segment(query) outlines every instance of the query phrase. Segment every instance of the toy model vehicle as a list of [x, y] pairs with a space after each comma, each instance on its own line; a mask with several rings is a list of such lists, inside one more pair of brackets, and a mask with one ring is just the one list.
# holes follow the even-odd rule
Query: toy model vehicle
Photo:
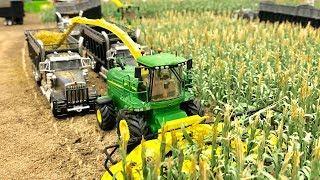
[[48, 29], [44, 30], [35, 30], [25, 31], [26, 39], [28, 43], [29, 55], [33, 63], [33, 69], [34, 77], [42, 92], [50, 103], [52, 112], [55, 117], [65, 115], [73, 111], [80, 112], [85, 110], [88, 111], [95, 109], [95, 101], [97, 97], [97, 93], [94, 87], [89, 87], [88, 83], [88, 72], [87, 68], [91, 66], [90, 59], [81, 57], [78, 52], [78, 42], [73, 37], [69, 36], [64, 44], [60, 48], [56, 49], [54, 44], [44, 44], [40, 39], [36, 38], [36, 34], [42, 31], [53, 32], [57, 31], [57, 29]]
[[[97, 26], [90, 26], [84, 25], [80, 28], [82, 33], [80, 35], [82, 40], [80, 45], [83, 56], [89, 57], [93, 60], [93, 64], [92, 68], [97, 73], [104, 69], [108, 70], [118, 65], [116, 60], [120, 61], [125, 64], [135, 64], [135, 61], [129, 50], [129, 48], [123, 44], [121, 40], [115, 34], [110, 31]], [[136, 42], [136, 38], [135, 31], [129, 29], [123, 26], [120, 28], [127, 32], [132, 39]]]
[[316, 9], [314, 6], [306, 4], [296, 6], [281, 4], [277, 4], [270, 1], [261, 1], [259, 7], [259, 18], [261, 21], [280, 22], [287, 22], [298, 23], [304, 26], [308, 25], [309, 24], [315, 28], [319, 28], [320, 26], [320, 9]]
[[[56, 12], [58, 12], [60, 13], [62, 17], [66, 17], [70, 18], [78, 16], [81, 11], [83, 12], [82, 16], [85, 17], [92, 19], [100, 19], [102, 16], [101, 8], [101, 4], [100, 0], [59, 0], [55, 2]], [[59, 20], [57, 17], [57, 21]]]
[[0, 3], [0, 17], [6, 18], [5, 19], [5, 25], [9, 25], [10, 26], [14, 24], [23, 24], [24, 12], [24, 4], [22, 0], [1, 0]]
[[[153, 55], [147, 55], [143, 56], [140, 49], [127, 33], [113, 23], [107, 22], [103, 19], [97, 20], [92, 20], [78, 17], [71, 19], [71, 25], [66, 34], [71, 33], [73, 29], [79, 24], [86, 24], [100, 27], [110, 31], [120, 39], [129, 50], [131, 54], [137, 61], [135, 65], [117, 63], [118, 66], [108, 70], [106, 80], [108, 89], [106, 94], [97, 100], [97, 120], [101, 129], [106, 130], [112, 129], [120, 120], [125, 119], [130, 129], [130, 134], [132, 138], [140, 138], [148, 134], [157, 132], [160, 127], [167, 122], [175, 120], [183, 122], [188, 120], [192, 115], [200, 115], [199, 118], [204, 115], [204, 111], [200, 103], [196, 100], [192, 90], [192, 82], [191, 78], [192, 60], [170, 54], [164, 53]], [[59, 46], [65, 40], [66, 36], [60, 40]], [[106, 52], [104, 48], [100, 48], [101, 52]]]

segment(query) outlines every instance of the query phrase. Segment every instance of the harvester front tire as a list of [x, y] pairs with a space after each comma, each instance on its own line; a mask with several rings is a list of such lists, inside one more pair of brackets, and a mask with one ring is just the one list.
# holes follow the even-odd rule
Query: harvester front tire
[[112, 103], [108, 104], [98, 105], [97, 112], [96, 110], [97, 121], [100, 128], [105, 131], [112, 130], [116, 124], [116, 117], [114, 107]]
[[200, 102], [201, 101], [195, 100], [191, 100], [193, 101], [188, 101], [181, 104], [181, 109], [185, 111], [186, 112], [188, 116], [196, 115], [203, 116], [205, 115], [205, 112], [203, 107]]
[[[127, 111], [120, 113], [119, 117], [118, 118], [118, 122], [120, 122], [120, 120], [126, 120], [130, 133], [130, 139], [137, 139], [142, 137], [142, 136], [146, 137], [148, 135], [148, 131], [147, 122], [145, 119], [143, 114], [139, 113], [131, 112], [125, 112]], [[118, 134], [119, 132], [119, 127], [118, 129]]]

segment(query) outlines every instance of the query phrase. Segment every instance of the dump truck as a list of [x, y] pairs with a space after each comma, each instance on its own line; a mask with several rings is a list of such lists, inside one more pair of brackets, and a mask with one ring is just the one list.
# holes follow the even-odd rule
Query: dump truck
[[[32, 61], [34, 79], [39, 86], [43, 94], [49, 102], [52, 112], [55, 117], [59, 117], [70, 114], [71, 112], [94, 111], [95, 109], [95, 102], [97, 98], [97, 92], [94, 86], [88, 86], [88, 69], [91, 65], [91, 60], [88, 58], [84, 58], [79, 55], [78, 41], [71, 36], [68, 36], [63, 44], [58, 49], [53, 39], [62, 34], [59, 29], [41, 29], [39, 30], [28, 30], [25, 32], [26, 40], [28, 44], [29, 55]], [[47, 37], [46, 37], [48, 33], [52, 35]]]
[[304, 4], [293, 6], [295, 5], [278, 4], [273, 2], [267, 1], [262, 1], [259, 5], [259, 17], [260, 21], [278, 22], [282, 23], [283, 22], [288, 22], [301, 24], [302, 26], [306, 26], [309, 24], [315, 28], [319, 28], [320, 26], [320, 10], [309, 4]]
[[[81, 52], [84, 57], [90, 57], [93, 61], [92, 68], [96, 73], [103, 72], [103, 73], [107, 70], [114, 68], [118, 63], [131, 64], [135, 63], [134, 59], [130, 52], [128, 47], [124, 45], [122, 41], [114, 34], [110, 31], [106, 29], [96, 26], [81, 25], [80, 36], [80, 47]], [[118, 28], [119, 27], [129, 34], [129, 35], [134, 42], [137, 42], [137, 39], [135, 31], [128, 28], [124, 26], [117, 24]]]
[[5, 20], [4, 24], [10, 26], [15, 24], [19, 24], [20, 25], [24, 23], [24, 15], [25, 17], [24, 9], [24, 5], [23, 0], [1, 0], [0, 3], [0, 17], [5, 18]]
[[[55, 3], [56, 12], [60, 13], [62, 17], [66, 17], [70, 18], [78, 16], [82, 11], [82, 16], [85, 17], [92, 19], [100, 19], [102, 16], [101, 8], [101, 4], [100, 0], [57, 0]], [[57, 15], [57, 22], [59, 22], [59, 18]]]
[[192, 89], [192, 59], [188, 59], [175, 55], [167, 53], [163, 53], [152, 55], [143, 55], [140, 49], [130, 36], [115, 24], [108, 22], [103, 19], [98, 20], [76, 17], [71, 20], [70, 28], [65, 32], [65, 36], [60, 41], [58, 45], [62, 45], [67, 36], [77, 25], [82, 24], [97, 26], [110, 31], [119, 38], [128, 49], [133, 57], [136, 61], [134, 65], [128, 64], [118, 63], [118, 66], [108, 70], [106, 75], [107, 91], [104, 95], [97, 99], [97, 112], [96, 110], [97, 121], [101, 129], [106, 130], [112, 129], [119, 124], [119, 120], [125, 119], [129, 127], [132, 139], [139, 138], [158, 131], [162, 125], [167, 122], [175, 120], [182, 123], [197, 114], [196, 120], [200, 118], [204, 115], [204, 110], [200, 102], [196, 99]]

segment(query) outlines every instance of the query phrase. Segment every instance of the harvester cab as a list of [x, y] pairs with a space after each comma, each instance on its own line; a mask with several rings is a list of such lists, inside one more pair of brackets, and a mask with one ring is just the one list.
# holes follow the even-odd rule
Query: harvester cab
[[[111, 129], [117, 123], [117, 119], [126, 119], [131, 133], [131, 137], [138, 137], [145, 136], [149, 133], [155, 133], [168, 121], [184, 118], [191, 115], [204, 115], [203, 109], [198, 101], [194, 101], [194, 95], [191, 90], [191, 74], [192, 60], [188, 60], [171, 54], [163, 53], [155, 55], [142, 56], [137, 59], [138, 66], [134, 66], [128, 65], [122, 68], [119, 67], [109, 70], [107, 78], [108, 88], [108, 93], [98, 100], [99, 107], [97, 115], [100, 127], [105, 130]], [[116, 112], [118, 113], [106, 113], [106, 111]]]

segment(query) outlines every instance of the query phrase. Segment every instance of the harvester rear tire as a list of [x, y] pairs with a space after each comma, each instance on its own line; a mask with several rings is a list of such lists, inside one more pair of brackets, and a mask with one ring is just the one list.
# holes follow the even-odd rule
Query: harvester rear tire
[[205, 115], [205, 112], [203, 107], [200, 102], [201, 101], [195, 100], [190, 100], [192, 101], [188, 101], [181, 104], [181, 109], [185, 111], [186, 112], [188, 116], [196, 115], [203, 116]]
[[111, 130], [115, 127], [116, 123], [116, 115], [114, 106], [112, 102], [109, 102], [111, 103], [100, 105], [98, 105], [97, 112], [96, 111], [97, 121], [99, 126], [102, 130], [106, 131]]
[[[120, 113], [118, 117], [118, 125], [121, 119], [122, 120], [126, 120], [130, 133], [130, 139], [134, 140], [142, 137], [142, 136], [146, 137], [147, 136], [149, 131], [148, 132], [147, 122], [145, 119], [143, 114], [141, 113], [124, 111]], [[119, 133], [119, 127], [118, 129], [118, 135]], [[140, 143], [140, 142], [141, 141], [137, 142]]]

